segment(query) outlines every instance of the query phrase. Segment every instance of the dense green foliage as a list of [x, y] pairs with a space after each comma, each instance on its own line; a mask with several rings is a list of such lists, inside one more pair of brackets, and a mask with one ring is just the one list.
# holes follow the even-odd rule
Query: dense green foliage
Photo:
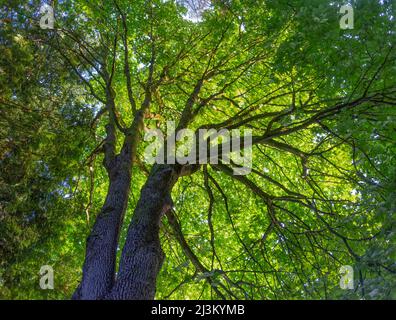
[[[183, 241], [165, 217], [161, 224], [161, 240], [166, 256], [157, 284], [157, 299], [396, 299], [395, 229], [396, 199], [396, 37], [394, 1], [354, 0], [355, 25], [353, 30], [342, 30], [339, 25], [341, 1], [312, 0], [266, 1], [245, 0], [213, 1], [198, 19], [188, 19], [187, 1], [136, 0], [132, 1], [55, 1], [55, 30], [43, 30], [38, 26], [40, 1], [2, 1], [0, 12], [0, 299], [69, 299], [81, 276], [85, 240], [106, 196], [108, 180], [103, 164], [102, 148], [105, 137], [105, 126], [113, 115], [117, 120], [118, 135], [117, 148], [122, 146], [122, 128], [132, 123], [134, 105], [131, 94], [138, 103], [143, 102], [154, 59], [153, 79], [159, 83], [153, 91], [152, 105], [145, 121], [145, 127], [166, 129], [166, 120], [181, 121], [187, 99], [199, 80], [210, 73], [200, 91], [194, 115], [187, 124], [192, 130], [204, 126], [251, 129], [255, 137], [263, 136], [271, 128], [282, 133], [280, 137], [253, 146], [253, 172], [245, 176], [229, 176], [225, 167], [206, 165], [192, 175], [179, 180], [172, 193]], [[121, 249], [131, 216], [150, 168], [143, 160], [143, 151], [147, 143], [143, 141], [139, 146], [127, 211], [120, 242]], [[42, 265], [52, 265], [55, 272], [55, 290], [40, 290], [39, 270]], [[104, 110], [106, 71], [111, 75], [116, 105], [115, 116]], [[340, 290], [340, 267], [344, 265], [354, 266], [355, 290]], [[312, 121], [311, 117], [332, 107], [345, 106], [324, 114]], [[186, 254], [186, 244], [194, 256]], [[130, 56], [124, 56], [127, 44]]]

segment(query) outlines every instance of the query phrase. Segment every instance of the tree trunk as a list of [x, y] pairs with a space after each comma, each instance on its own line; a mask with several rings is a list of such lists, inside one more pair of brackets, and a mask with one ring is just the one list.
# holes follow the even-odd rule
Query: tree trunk
[[122, 253], [118, 275], [115, 276], [116, 256], [119, 234], [127, 204], [130, 186], [132, 161], [130, 155], [130, 148], [123, 148], [123, 152], [114, 159], [114, 163], [109, 170], [110, 185], [104, 205], [96, 220], [91, 234], [87, 240], [86, 258], [84, 263], [82, 280], [72, 299], [106, 299], [131, 300], [154, 299], [156, 288], [156, 280], [164, 259], [164, 254], [160, 245], [159, 232], [160, 220], [173, 204], [170, 195], [172, 188], [179, 177], [194, 172], [199, 166], [159, 165], [154, 166], [142, 190], [129, 227], [125, 244]]
[[113, 167], [109, 169], [109, 186], [105, 202], [100, 213], [97, 217], [90, 235], [87, 240], [85, 261], [84, 261], [82, 281], [72, 297], [74, 299], [99, 299], [105, 296], [111, 289], [114, 283], [115, 278], [116, 256], [120, 230], [126, 209], [131, 180], [131, 165], [130, 160], [120, 157], [116, 159]]
[[156, 279], [164, 259], [164, 255], [160, 244], [159, 235], [159, 226], [161, 217], [171, 205], [170, 192], [179, 175], [176, 171], [174, 166], [160, 165], [155, 165], [146, 183], [142, 189], [131, 223], [129, 227], [126, 241], [122, 253], [119, 272], [114, 286], [110, 293], [105, 299], [115, 299], [119, 300], [132, 299], [154, 299], [156, 287]]
[[131, 181], [131, 176], [132, 166], [135, 159], [136, 150], [140, 137], [139, 133], [142, 126], [143, 116], [143, 112], [137, 112], [132, 125], [125, 137], [123, 147], [118, 155], [115, 154], [116, 138], [114, 97], [111, 95], [110, 90], [107, 90], [107, 110], [108, 108], [111, 122], [106, 127], [107, 136], [104, 146], [104, 167], [106, 168], [109, 178], [109, 186], [105, 202], [100, 213], [97, 217], [90, 235], [87, 240], [85, 261], [84, 262], [82, 279], [78, 287], [74, 293], [71, 299], [103, 299], [111, 290], [115, 281], [115, 274], [117, 249], [120, 231], [127, 207]]

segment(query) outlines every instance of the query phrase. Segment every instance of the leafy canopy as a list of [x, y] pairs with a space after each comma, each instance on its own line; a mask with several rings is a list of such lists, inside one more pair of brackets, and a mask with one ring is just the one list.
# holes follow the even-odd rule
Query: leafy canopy
[[[123, 129], [132, 123], [136, 105], [143, 103], [149, 78], [155, 83], [150, 111], [145, 120], [145, 127], [166, 130], [166, 121], [173, 120], [189, 128], [229, 128], [252, 129], [255, 139], [252, 174], [233, 177], [227, 165], [205, 165], [197, 173], [179, 180], [172, 193], [177, 221], [173, 224], [164, 218], [161, 227], [161, 241], [166, 257], [157, 285], [157, 298], [188, 299], [224, 298], [229, 299], [394, 298], [396, 154], [395, 49], [394, 2], [362, 0], [354, 2], [355, 24], [353, 30], [341, 30], [339, 25], [341, 1], [237, 1], [103, 1], [55, 1], [55, 30], [43, 30], [38, 27], [40, 1], [1, 3], [0, 63], [0, 224], [1, 233], [0, 254], [0, 296], [4, 298], [69, 298], [81, 275], [85, 239], [106, 195], [108, 185], [101, 150], [109, 117], [115, 116], [118, 122], [117, 147], [122, 148]], [[126, 220], [129, 221], [150, 168], [142, 159], [147, 142], [142, 141], [135, 166]], [[53, 265], [55, 272], [55, 291], [45, 291], [38, 287], [38, 271], [43, 264]], [[355, 290], [345, 291], [339, 288], [339, 267], [352, 265], [355, 272]], [[110, 74], [113, 79], [111, 89], [117, 105], [113, 116], [104, 109], [106, 79]], [[185, 107], [198, 88], [190, 111]], [[124, 223], [120, 247], [124, 241], [128, 223]], [[192, 19], [191, 8], [199, 8], [199, 13]]]

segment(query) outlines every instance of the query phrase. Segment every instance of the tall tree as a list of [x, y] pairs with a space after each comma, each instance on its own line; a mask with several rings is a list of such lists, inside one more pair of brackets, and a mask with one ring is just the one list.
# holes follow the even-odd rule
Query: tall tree
[[[250, 1], [199, 1], [115, 0], [101, 3], [88, 0], [61, 2], [56, 5], [55, 30], [41, 30], [37, 25], [28, 31], [50, 49], [57, 64], [51, 75], [68, 74], [85, 96], [73, 96], [73, 101], [82, 101], [92, 109], [88, 151], [79, 151], [88, 166], [81, 174], [76, 189], [82, 195], [87, 221], [93, 223], [87, 242], [81, 280], [73, 295], [73, 299], [148, 299], [173, 297], [239, 299], [335, 297], [345, 294], [338, 288], [340, 266], [353, 265], [356, 275], [355, 291], [346, 295], [370, 298], [391, 296], [394, 261], [394, 190], [396, 175], [394, 170], [396, 85], [394, 73], [395, 52], [394, 9], [390, 1], [356, 1], [354, 30], [342, 30], [339, 25], [341, 1]], [[250, 175], [234, 175], [235, 164], [219, 158], [217, 163], [191, 164], [177, 163], [145, 164], [144, 151], [149, 142], [142, 139], [146, 130], [157, 128], [166, 133], [170, 120], [176, 122], [176, 129], [252, 130], [252, 166]], [[58, 84], [63, 90], [73, 82], [62, 79]], [[76, 104], [71, 112], [80, 112], [81, 106]]]

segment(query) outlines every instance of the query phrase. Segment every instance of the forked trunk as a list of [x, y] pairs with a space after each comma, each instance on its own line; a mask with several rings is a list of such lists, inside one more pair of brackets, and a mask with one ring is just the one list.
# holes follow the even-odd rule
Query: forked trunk
[[141, 191], [141, 195], [136, 207], [128, 230], [127, 237], [122, 253], [118, 275], [115, 277], [116, 255], [120, 230], [126, 208], [131, 179], [129, 163], [120, 164], [109, 176], [110, 184], [105, 203], [97, 218], [91, 234], [88, 238], [82, 280], [72, 299], [154, 299], [156, 286], [156, 280], [164, 258], [159, 239], [159, 226], [161, 218], [171, 204], [170, 192], [179, 175], [173, 166], [159, 165], [154, 166], [151, 173]]
[[120, 230], [126, 209], [131, 180], [131, 166], [128, 160], [120, 160], [110, 172], [109, 177], [110, 181], [106, 199], [101, 211], [97, 217], [90, 235], [87, 240], [86, 249], [86, 254], [83, 269], [83, 274], [81, 282], [74, 294], [72, 299], [99, 299], [105, 296], [111, 289], [115, 280], [116, 254], [118, 243]]
[[164, 255], [160, 245], [159, 232], [160, 219], [171, 204], [170, 195], [171, 190], [178, 177], [178, 175], [172, 167], [164, 165], [157, 165], [153, 169], [146, 183], [143, 188], [129, 227], [126, 241], [122, 253], [119, 272], [114, 286], [110, 293], [105, 299], [115, 299], [119, 300], [126, 299], [154, 299], [156, 286], [156, 280], [164, 259]]

